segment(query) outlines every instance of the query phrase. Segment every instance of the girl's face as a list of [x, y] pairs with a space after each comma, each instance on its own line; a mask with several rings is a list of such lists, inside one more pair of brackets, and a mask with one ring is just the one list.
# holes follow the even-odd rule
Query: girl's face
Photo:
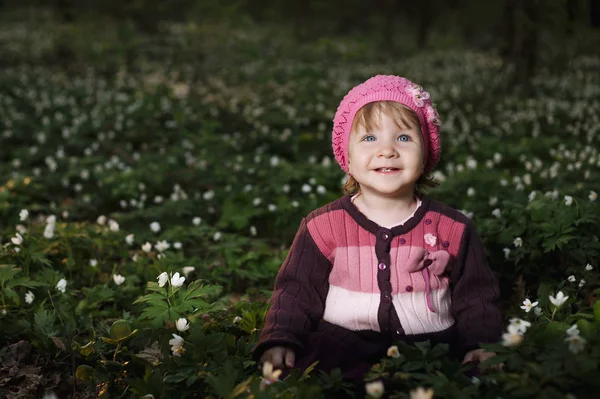
[[349, 158], [348, 162], [349, 172], [359, 184], [363, 194], [392, 198], [413, 194], [415, 184], [423, 173], [424, 167], [424, 155], [423, 140], [418, 127], [406, 128], [400, 128], [393, 119], [383, 112], [379, 112], [380, 123], [370, 131], [359, 125], [351, 134], [349, 140]]

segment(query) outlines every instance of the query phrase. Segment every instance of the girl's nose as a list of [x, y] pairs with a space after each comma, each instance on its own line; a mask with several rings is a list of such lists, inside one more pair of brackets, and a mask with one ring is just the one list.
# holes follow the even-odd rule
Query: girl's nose
[[396, 150], [393, 145], [383, 143], [379, 149], [378, 155], [381, 157], [390, 158], [396, 157], [398, 156], [398, 152]]

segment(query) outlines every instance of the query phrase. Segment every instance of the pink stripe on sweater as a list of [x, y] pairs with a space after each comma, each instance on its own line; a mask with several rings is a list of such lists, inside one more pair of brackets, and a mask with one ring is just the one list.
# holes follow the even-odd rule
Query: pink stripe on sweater
[[[329, 278], [329, 283], [344, 289], [357, 292], [370, 293], [379, 292], [377, 281], [377, 276], [379, 264], [373, 247], [364, 247], [340, 247], [335, 250], [334, 263]], [[391, 248], [390, 253], [391, 264], [384, 267], [391, 267], [391, 281], [393, 293], [416, 292], [426, 291], [426, 286], [422, 271], [424, 260], [429, 259], [435, 260], [440, 257], [420, 247], [408, 247], [404, 246], [399, 248]], [[448, 286], [448, 281], [447, 277], [437, 275], [431, 271], [430, 278], [430, 289], [444, 288]], [[438, 264], [432, 264], [431, 270]], [[442, 271], [447, 266], [443, 264]], [[421, 264], [421, 269], [416, 267]]]

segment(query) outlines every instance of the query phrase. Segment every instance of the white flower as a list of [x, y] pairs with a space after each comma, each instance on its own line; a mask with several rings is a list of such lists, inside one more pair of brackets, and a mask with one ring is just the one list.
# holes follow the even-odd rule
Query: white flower
[[194, 271], [195, 269], [195, 267], [191, 266], [187, 266], [182, 268], [182, 271], [185, 277], [187, 278], [189, 273]]
[[581, 279], [578, 285], [579, 288], [583, 287], [585, 285], [586, 281], [583, 279]]
[[538, 307], [537, 306], [534, 310], [535, 315], [539, 317], [543, 312], [543, 309]]
[[367, 394], [371, 397], [375, 398], [379, 398], [383, 395], [384, 391], [384, 385], [382, 381], [374, 381], [365, 384], [365, 389]]
[[146, 242], [146, 243], [141, 246], [143, 247], [141, 247], [144, 252], [148, 253], [150, 252], [152, 248], [152, 244], [148, 242]]
[[104, 226], [105, 225], [107, 220], [106, 216], [102, 215], [101, 215], [97, 218], [96, 223], [102, 226]]
[[508, 259], [511, 251], [510, 248], [504, 248], [503, 250], [505, 258], [506, 259]]
[[316, 189], [317, 193], [321, 194], [325, 194], [326, 192], [326, 188], [324, 186], [320, 185], [318, 185]]
[[110, 231], [116, 232], [119, 231], [119, 224], [114, 220], [111, 219], [107, 222], [109, 223], [109, 227]]
[[592, 265], [588, 263], [585, 268], [586, 271], [590, 271], [593, 270], [593, 266]]
[[169, 279], [168, 275], [166, 272], [162, 272], [157, 278], [159, 287], [164, 287], [167, 282]]
[[52, 239], [54, 235], [55, 224], [47, 224], [45, 227], [43, 235], [45, 239]]
[[176, 322], [176, 327], [178, 331], [183, 332], [187, 331], [190, 327], [187, 319], [183, 318], [179, 318]]
[[526, 333], [527, 329], [527, 328], [531, 326], [531, 323], [527, 321], [517, 318], [513, 318], [511, 319], [510, 320], [510, 324], [508, 327], [508, 331], [511, 332], [518, 332], [522, 334]]
[[202, 220], [200, 217], [194, 217], [192, 220], [192, 224], [196, 226], [200, 225], [200, 224]]
[[400, 354], [397, 346], [395, 344], [394, 346], [390, 346], [387, 351], [387, 356], [395, 358], [399, 358], [400, 356]]
[[537, 301], [532, 303], [527, 297], [523, 302], [523, 304], [521, 307], [521, 309], [526, 310], [524, 311], [529, 312], [530, 310], [538, 305], [538, 303]]
[[185, 277], [183, 276], [180, 277], [180, 276], [179, 272], [177, 272], [172, 276], [171, 281], [171, 285], [176, 288], [182, 286], [185, 280]]
[[90, 259], [90, 262], [89, 263], [91, 267], [96, 267], [98, 263], [96, 259]]
[[566, 334], [569, 336], [575, 336], [580, 334], [577, 324], [573, 324], [570, 328], [566, 330]]
[[466, 192], [467, 196], [472, 197], [475, 195], [475, 190], [471, 187], [469, 187]]
[[511, 331], [509, 330], [508, 332], [503, 334], [502, 337], [502, 345], [509, 347], [513, 347], [519, 345], [521, 342], [523, 338], [522, 334], [519, 333], [515, 331]]
[[27, 304], [31, 304], [35, 298], [35, 296], [31, 291], [27, 291], [27, 293], [25, 295], [25, 301]]
[[18, 233], [16, 233], [15, 237], [13, 237], [12, 236], [11, 241], [14, 245], [19, 246], [22, 244], [23, 240], [22, 236]]
[[217, 232], [214, 233], [213, 238], [214, 241], [219, 241], [221, 239], [222, 235], [222, 233], [217, 231]]
[[521, 247], [523, 242], [521, 238], [519, 237], [518, 237], [514, 239], [513, 243], [515, 247]]
[[171, 352], [172, 350], [174, 356], [180, 357], [185, 351], [184, 347], [183, 349], [184, 340], [182, 337], [176, 334], [172, 334], [173, 338], [173, 339], [169, 340], [169, 345], [171, 345]]
[[56, 217], [55, 215], [51, 215], [46, 218], [46, 223], [50, 225], [55, 225], [56, 223]]
[[113, 275], [113, 279], [116, 285], [120, 285], [124, 283], [125, 279], [125, 277], [119, 274], [115, 274], [117, 275]]
[[312, 187], [308, 184], [303, 184], [301, 190], [304, 193], [310, 193], [312, 191]]
[[565, 204], [566, 206], [570, 206], [571, 205], [573, 201], [573, 197], [568, 195], [566, 195], [564, 196]]
[[18, 233], [21, 233], [19, 234], [23, 235], [27, 232], [27, 228], [23, 225], [21, 224], [17, 224], [15, 227]]
[[572, 335], [565, 338], [565, 342], [569, 344], [568, 348], [572, 353], [577, 354], [584, 350], [585, 348], [586, 340], [582, 337], [578, 335]]
[[64, 279], [60, 279], [56, 285], [56, 289], [63, 293], [65, 292], [67, 284], [67, 281], [63, 278]]
[[157, 233], [161, 230], [161, 227], [159, 223], [155, 221], [150, 224], [150, 228], [152, 232]]
[[27, 209], [22, 209], [19, 214], [20, 221], [24, 221], [28, 219], [29, 213]]
[[275, 370], [274, 371], [272, 363], [266, 360], [263, 364], [262, 370], [263, 378], [270, 382], [278, 380], [278, 379], [282, 372], [283, 371], [279, 369]]
[[158, 241], [154, 246], [157, 251], [162, 253], [164, 251], [170, 247], [170, 244], [165, 240], [161, 240], [163, 241]]
[[568, 278], [568, 281], [571, 282], [575, 282], [576, 280], [576, 279], [574, 275], [570, 275]]
[[262, 203], [262, 199], [257, 197], [253, 199], [253, 204], [254, 206], [258, 206]]
[[268, 206], [268, 210], [271, 212], [273, 212], [277, 210], [277, 206], [274, 204], [269, 204]]
[[257, 230], [255, 226], [250, 226], [250, 232], [251, 236], [256, 236], [257, 234]]
[[134, 234], [130, 234], [126, 236], [125, 240], [128, 245], [132, 245], [134, 241]]
[[181, 242], [175, 242], [173, 245], [174, 248], [179, 250], [180, 248], [181, 250], [182, 246]]
[[496, 218], [500, 218], [501, 217], [501, 213], [500, 209], [497, 208], [492, 211], [492, 215], [496, 217]]
[[434, 395], [434, 390], [431, 388], [425, 389], [422, 387], [418, 387], [417, 389], [410, 391], [410, 399], [433, 399]]
[[594, 191], [590, 191], [590, 193], [588, 197], [590, 201], [596, 201], [596, 200], [598, 196], [596, 192]]
[[242, 319], [240, 316], [236, 316], [233, 320], [234, 325], [235, 324], [239, 323]]
[[528, 200], [529, 198], [529, 202], [530, 202], [534, 200], [536, 196], [536, 193], [537, 192], [533, 191], [529, 194]]
[[551, 295], [550, 294], [549, 299], [553, 305], [554, 304], [557, 307], [559, 307], [566, 302], [566, 301], [569, 297], [564, 295], [562, 291], [559, 291], [556, 295], [556, 297], [555, 297]]
[[424, 235], [424, 239], [426, 243], [430, 246], [435, 246], [437, 242], [437, 240], [436, 236], [435, 236], [430, 233], [428, 233]]

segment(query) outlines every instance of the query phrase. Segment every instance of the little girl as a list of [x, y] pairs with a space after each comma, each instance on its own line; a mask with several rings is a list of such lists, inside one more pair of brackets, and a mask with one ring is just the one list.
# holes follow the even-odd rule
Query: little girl
[[339, 367], [346, 378], [360, 382], [367, 371], [386, 354], [388, 347], [396, 340], [415, 342], [429, 340], [435, 343], [449, 343], [452, 353], [464, 362], [480, 362], [495, 354], [478, 349], [479, 344], [497, 342], [501, 335], [501, 315], [498, 307], [499, 291], [497, 280], [488, 266], [480, 240], [470, 219], [455, 210], [422, 194], [422, 186], [435, 186], [428, 176], [440, 158], [439, 117], [427, 91], [403, 77], [378, 75], [355, 87], [342, 99], [333, 122], [332, 145], [336, 160], [349, 177], [344, 187], [346, 195], [312, 212], [303, 219], [287, 257], [277, 276], [270, 309], [258, 344], [254, 350], [254, 358], [271, 362], [275, 368], [306, 368], [318, 359], [317, 368], [326, 371]]

